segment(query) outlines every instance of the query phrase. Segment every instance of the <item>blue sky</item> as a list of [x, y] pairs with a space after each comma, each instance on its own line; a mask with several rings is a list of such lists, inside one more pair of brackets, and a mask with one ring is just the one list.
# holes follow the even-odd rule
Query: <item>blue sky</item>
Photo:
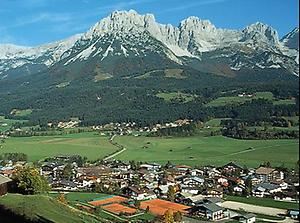
[[298, 0], [0, 0], [0, 43], [11, 43], [21, 45], [33, 46], [58, 40], [63, 39], [75, 34], [85, 32], [93, 25], [102, 18], [108, 16], [112, 11], [133, 9], [142, 14], [147, 13], [151, 13], [155, 14], [156, 20], [161, 23], [169, 23], [177, 26], [182, 20], [189, 16], [197, 16], [202, 19], [208, 19], [218, 27], [222, 28], [241, 29], [248, 25], [258, 21], [268, 24], [278, 30], [280, 36], [282, 36], [298, 25], [298, 19], [299, 15], [298, 6]]

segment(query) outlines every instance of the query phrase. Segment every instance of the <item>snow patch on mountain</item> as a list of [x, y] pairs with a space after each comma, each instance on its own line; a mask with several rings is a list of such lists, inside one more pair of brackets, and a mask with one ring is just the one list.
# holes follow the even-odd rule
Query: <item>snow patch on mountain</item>
[[200, 19], [197, 17], [192, 16], [182, 21], [177, 27], [169, 24], [161, 24], [157, 22], [153, 14], [140, 15], [134, 10], [128, 11], [116, 11], [96, 24], [84, 34], [76, 35], [68, 39], [36, 47], [26, 47], [10, 45], [0, 45], [0, 75], [11, 69], [16, 68], [30, 64], [36, 64], [45, 65], [49, 67], [61, 61], [66, 66], [77, 61], [83, 61], [99, 56], [99, 60], [103, 61], [111, 56], [121, 56], [128, 57], [133, 56], [140, 57], [144, 57], [148, 55], [163, 55], [178, 64], [184, 65], [185, 58], [197, 59], [201, 62], [208, 54], [211, 60], [224, 60], [229, 61], [229, 65], [232, 70], [239, 70], [242, 68], [249, 68], [258, 67], [262, 69], [267, 68], [275, 68], [284, 67], [294, 73], [299, 73], [297, 66], [299, 63], [299, 49], [295, 47], [295, 40], [299, 39], [299, 28], [295, 29], [281, 40], [279, 39], [277, 31], [273, 28], [265, 24], [258, 22], [248, 26], [242, 30], [217, 29], [210, 21]]
[[114, 49], [112, 46], [112, 44], [108, 46], [106, 50], [101, 59], [102, 62], [109, 54], [109, 53], [113, 53]]

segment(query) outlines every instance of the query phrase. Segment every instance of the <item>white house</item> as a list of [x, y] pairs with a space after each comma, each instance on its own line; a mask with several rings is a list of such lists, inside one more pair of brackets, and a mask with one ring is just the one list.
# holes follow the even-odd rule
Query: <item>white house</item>
[[239, 222], [244, 223], [255, 223], [256, 221], [256, 216], [253, 214], [245, 214], [247, 215], [243, 215], [239, 217]]

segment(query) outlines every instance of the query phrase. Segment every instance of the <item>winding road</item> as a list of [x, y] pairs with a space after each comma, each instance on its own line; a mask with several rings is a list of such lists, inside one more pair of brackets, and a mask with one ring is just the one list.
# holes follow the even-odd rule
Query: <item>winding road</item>
[[111, 155], [103, 159], [103, 161], [106, 161], [115, 157], [116, 156], [117, 156], [122, 153], [126, 151], [126, 148], [119, 144], [115, 142], [113, 142], [113, 141], [116, 136], [117, 135], [113, 135], [109, 140], [110, 143], [120, 149], [121, 147], [122, 149], [118, 151], [117, 151]]

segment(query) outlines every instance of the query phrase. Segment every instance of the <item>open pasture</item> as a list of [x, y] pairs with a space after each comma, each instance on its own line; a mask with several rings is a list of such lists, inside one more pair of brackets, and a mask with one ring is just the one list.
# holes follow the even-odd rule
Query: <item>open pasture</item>
[[[43, 195], [28, 195], [26, 196], [18, 194], [7, 194], [6, 196], [0, 197], [0, 205], [3, 205], [9, 210], [16, 214], [24, 216], [27, 219], [31, 220], [35, 222], [62, 222], [69, 223], [79, 223], [98, 222], [102, 222], [100, 219], [75, 209], [71, 209], [71, 208], [58, 202], [54, 199], [50, 197]], [[0, 215], [0, 222], [2, 222], [1, 213]]]
[[103, 157], [107, 155], [115, 152], [117, 148], [109, 143], [108, 137], [100, 137], [98, 133], [92, 132], [87, 132], [89, 133], [70, 134], [59, 136], [28, 137], [13, 137], [5, 140], [5, 142], [1, 144], [0, 154], [14, 152], [24, 153], [28, 155], [29, 161], [34, 161], [42, 159], [48, 157], [59, 155], [80, 155], [86, 157], [90, 160], [95, 160]]
[[115, 157], [116, 159], [141, 161], [162, 163], [163, 164], [169, 161], [176, 164], [199, 165], [223, 165], [231, 161], [234, 161], [249, 167], [256, 167], [263, 162], [269, 161], [272, 165], [280, 165], [284, 164], [287, 167], [293, 168], [298, 160], [299, 152], [298, 150], [299, 140], [239, 140], [220, 136], [208, 137], [194, 136], [196, 137], [178, 137], [170, 138], [148, 137], [119, 136], [115, 137], [115, 141], [125, 147], [126, 151]]
[[[264, 162], [268, 161], [275, 166], [285, 165], [287, 167], [294, 168], [299, 156], [298, 146], [300, 141], [295, 139], [285, 140], [239, 140], [221, 136], [205, 137], [201, 136], [185, 137], [149, 137], [141, 136], [137, 137], [131, 136], [117, 136], [113, 140], [127, 149], [113, 158], [128, 161], [133, 160], [137, 161], [156, 162], [164, 164], [169, 161], [176, 164], [197, 165], [223, 165], [230, 161], [234, 161], [249, 167], [255, 167]], [[97, 133], [93, 132], [86, 132], [88, 133], [69, 134], [58, 136], [28, 137], [9, 138], [0, 144], [0, 154], [12, 152], [19, 152], [27, 154], [30, 162], [57, 155], [79, 155], [87, 157], [90, 160], [100, 159], [117, 151], [118, 148], [109, 143], [109, 138], [101, 136]]]
[[[65, 198], [70, 202], [80, 202], [87, 203], [87, 202], [99, 199], [105, 198], [110, 195], [100, 193], [86, 192], [69, 192], [65, 193]], [[59, 193], [57, 192], [52, 192], [48, 194], [51, 197], [56, 199], [59, 195]]]
[[253, 97], [248, 97], [246, 96], [242, 97], [236, 96], [230, 96], [215, 98], [217, 99], [213, 100], [206, 105], [206, 106], [210, 106], [212, 107], [217, 106], [234, 105], [238, 104], [242, 104], [248, 101], [250, 101], [256, 99], [264, 99], [272, 101], [274, 105], [294, 104], [295, 104], [295, 99], [285, 99], [283, 100], [275, 99], [273, 94], [270, 92], [257, 92]]

